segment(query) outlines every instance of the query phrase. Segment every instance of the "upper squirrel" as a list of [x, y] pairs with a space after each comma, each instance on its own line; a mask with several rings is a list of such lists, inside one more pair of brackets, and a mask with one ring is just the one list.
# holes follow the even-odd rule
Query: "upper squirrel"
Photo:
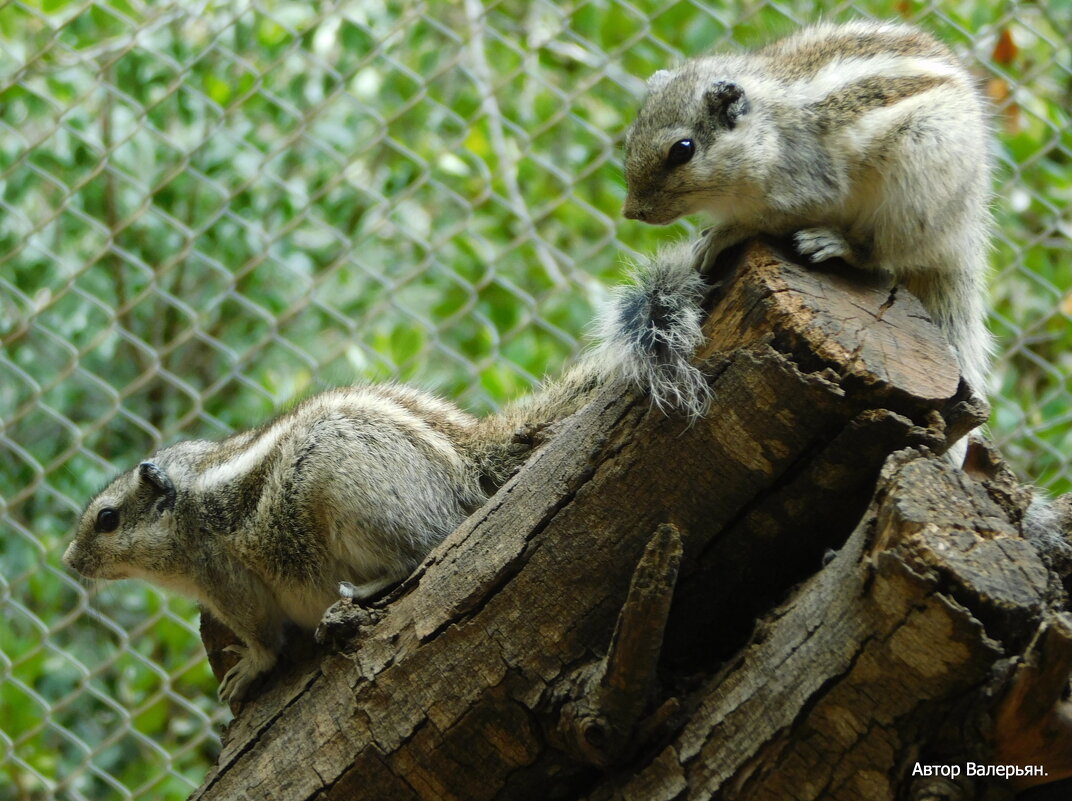
[[680, 247], [665, 250], [639, 270], [635, 284], [620, 289], [605, 316], [602, 342], [562, 377], [498, 413], [479, 420], [427, 393], [393, 384], [339, 388], [313, 397], [266, 425], [219, 441], [188, 440], [165, 448], [110, 483], [86, 507], [63, 561], [86, 577], [106, 579], [142, 578], [195, 598], [232, 629], [244, 644], [234, 648], [241, 658], [222, 680], [219, 694], [226, 701], [241, 699], [254, 679], [276, 663], [285, 620], [313, 629], [346, 581], [353, 597], [368, 597], [405, 578], [437, 543], [461, 523], [527, 457], [526, 433], [576, 412], [596, 388], [610, 381], [658, 378], [660, 386], [681, 388], [653, 399], [657, 402], [699, 407], [708, 388], [699, 371], [683, 360], [702, 341], [700, 300], [705, 288], [699, 275], [676, 268], [690, 256]]
[[815, 263], [838, 256], [861, 268], [885, 270], [917, 296], [952, 344], [966, 382], [978, 395], [986, 394], [990, 346], [984, 299], [989, 227], [990, 162], [986, 113], [971, 76], [945, 46], [915, 26], [859, 21], [846, 24], [817, 24], [751, 53], [702, 57], [650, 77], [646, 99], [627, 135], [625, 151], [626, 218], [665, 225], [684, 215], [705, 210], [715, 221], [705, 241], [704, 264], [726, 247], [759, 233], [793, 237], [798, 250]]

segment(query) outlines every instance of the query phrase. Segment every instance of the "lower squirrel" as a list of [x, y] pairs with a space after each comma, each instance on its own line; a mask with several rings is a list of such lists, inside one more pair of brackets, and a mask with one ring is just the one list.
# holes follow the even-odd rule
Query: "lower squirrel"
[[943, 43], [908, 24], [858, 21], [845, 24], [818, 23], [751, 53], [698, 57], [675, 69], [656, 72], [648, 82], [648, 94], [627, 135], [625, 149], [626, 217], [662, 225], [694, 212], [708, 212], [715, 224], [699, 245], [701, 270], [727, 247], [761, 233], [793, 237], [798, 250], [813, 263], [839, 257], [860, 268], [886, 271], [915, 294], [950, 342], [967, 385], [980, 396], [986, 395], [991, 338], [986, 328], [985, 283], [988, 267], [990, 164], [987, 114], [972, 77]]
[[613, 380], [642, 380], [680, 389], [652, 400], [699, 408], [706, 388], [702, 375], [686, 361], [702, 340], [700, 300], [706, 287], [698, 274], [675, 269], [689, 255], [680, 247], [668, 249], [640, 268], [634, 285], [620, 289], [603, 319], [603, 339], [559, 380], [481, 420], [428, 393], [398, 385], [356, 386], [325, 391], [263, 426], [219, 441], [186, 440], [165, 448], [110, 483], [85, 508], [63, 562], [86, 577], [98, 579], [140, 578], [196, 599], [240, 638], [243, 644], [231, 647], [240, 659], [223, 677], [218, 694], [227, 703], [243, 699], [252, 682], [276, 663], [286, 620], [311, 630], [340, 594], [365, 599], [406, 578], [428, 553], [503, 483], [528, 454], [517, 433], [558, 421], [581, 407], [596, 388]]

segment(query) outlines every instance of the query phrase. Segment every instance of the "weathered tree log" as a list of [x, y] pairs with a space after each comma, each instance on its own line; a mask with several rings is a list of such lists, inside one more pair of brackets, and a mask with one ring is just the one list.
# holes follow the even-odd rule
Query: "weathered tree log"
[[[195, 799], [708, 799], [986, 799], [1007, 797], [1005, 782], [941, 776], [943, 766], [990, 765], [998, 753], [1060, 776], [1062, 679], [1071, 669], [1065, 587], [1018, 529], [1026, 495], [994, 470], [978, 481], [934, 456], [983, 416], [961, 385], [947, 347], [912, 296], [873, 277], [806, 269], [785, 261], [768, 245], [725, 258], [713, 293], [704, 361], [715, 395], [708, 417], [693, 426], [650, 409], [644, 399], [610, 386], [569, 420], [489, 502], [446, 540], [400, 588], [367, 609], [338, 603], [329, 613], [327, 631], [343, 648], [292, 648], [303, 655], [278, 669], [231, 723], [217, 764]], [[217, 671], [222, 669], [220, 633], [205, 626], [206, 647]], [[1002, 739], [995, 722], [1034, 729], [1031, 738]]]

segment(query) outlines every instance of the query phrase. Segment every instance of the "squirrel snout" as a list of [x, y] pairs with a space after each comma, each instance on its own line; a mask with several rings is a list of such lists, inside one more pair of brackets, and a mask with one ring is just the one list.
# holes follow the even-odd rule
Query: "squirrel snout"
[[649, 206], [642, 207], [627, 201], [623, 209], [623, 216], [628, 219], [647, 223], [653, 225], [667, 225], [678, 219], [679, 215], [662, 208]]
[[63, 555], [62, 560], [65, 566], [86, 578], [90, 578], [92, 571], [91, 567], [87, 560], [87, 555], [85, 549], [79, 548], [77, 539], [70, 543]]
[[76, 542], [72, 541], [66, 549], [63, 555], [62, 560], [65, 565], [73, 569], [76, 569], [75, 561], [76, 557]]
[[658, 194], [644, 194], [639, 200], [633, 192], [627, 192], [622, 212], [625, 218], [655, 225], [666, 225], [677, 219], [681, 215], [670, 207], [666, 197]]
[[649, 214], [647, 210], [640, 207], [628, 197], [623, 208], [623, 215], [628, 219], [644, 221], [648, 218]]

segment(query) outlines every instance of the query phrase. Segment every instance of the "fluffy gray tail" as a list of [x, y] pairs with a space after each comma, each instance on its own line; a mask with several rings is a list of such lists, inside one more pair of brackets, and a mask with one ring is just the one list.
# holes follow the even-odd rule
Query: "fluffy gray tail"
[[697, 349], [705, 340], [702, 324], [706, 314], [701, 305], [708, 287], [693, 267], [694, 257], [692, 244], [681, 244], [663, 248], [653, 257], [642, 260], [633, 266], [628, 282], [611, 290], [610, 299], [593, 325], [594, 342], [581, 358], [558, 378], [545, 384], [535, 393], [511, 405], [503, 413], [517, 425], [539, 425], [568, 416], [586, 403], [595, 389], [620, 381], [647, 394], [654, 405], [665, 413], [686, 414], [691, 420], [704, 415], [710, 399], [710, 389], [702, 372], [691, 361]]
[[705, 314], [701, 304], [708, 286], [693, 268], [694, 257], [691, 244], [686, 243], [664, 248], [654, 256], [635, 265], [629, 283], [615, 288], [611, 301], [598, 320], [596, 342], [591, 355], [609, 377], [618, 376], [648, 394], [652, 403], [662, 411], [685, 413], [691, 420], [703, 416], [710, 400], [710, 389], [703, 374], [692, 362], [693, 354], [704, 341], [702, 326]]
[[692, 357], [705, 338], [701, 327], [705, 314], [701, 306], [707, 287], [700, 275], [693, 268], [692, 245], [686, 244], [665, 248], [653, 257], [635, 265], [630, 282], [613, 290], [610, 302], [596, 322], [594, 344], [574, 365], [533, 393], [507, 405], [501, 412], [480, 420], [467, 447], [483, 473], [497, 485], [524, 460], [542, 429], [582, 408], [598, 389], [612, 383], [623, 383], [647, 393], [655, 406], [668, 413], [677, 412], [694, 419], [705, 413], [711, 394], [703, 373], [691, 363]]

